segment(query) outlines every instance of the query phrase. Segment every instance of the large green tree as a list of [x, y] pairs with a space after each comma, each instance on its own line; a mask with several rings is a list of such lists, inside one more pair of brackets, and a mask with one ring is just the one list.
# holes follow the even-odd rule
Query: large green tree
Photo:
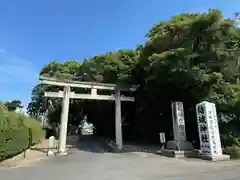
[[[198, 136], [197, 131], [195, 108], [196, 103], [206, 100], [216, 103], [218, 111], [222, 134], [226, 134], [230, 131], [225, 131], [228, 124], [237, 123], [239, 120], [236, 115], [236, 90], [227, 85], [237, 80], [239, 69], [235, 66], [239, 55], [240, 31], [233, 20], [224, 18], [220, 11], [211, 9], [205, 13], [185, 13], [173, 16], [170, 20], [153, 25], [146, 36], [147, 40], [145, 44], [139, 45], [133, 50], [122, 50], [115, 52], [110, 52], [87, 59], [82, 62], [70, 61], [63, 63], [52, 62], [48, 64], [41, 70], [40, 75], [53, 77], [61, 79], [104, 82], [109, 83], [127, 83], [138, 84], [141, 86], [134, 95], [136, 99], [135, 103], [131, 105], [126, 103], [123, 104], [123, 114], [125, 122], [130, 125], [123, 128], [125, 137], [141, 140], [151, 141], [158, 141], [158, 133], [161, 131], [166, 132], [168, 140], [172, 130], [171, 111], [171, 101], [182, 101], [184, 105], [189, 140], [197, 140]], [[109, 102], [74, 100], [71, 104], [70, 111], [70, 122], [77, 123], [83, 114], [88, 114], [91, 121], [95, 123], [97, 129], [101, 134], [110, 135], [114, 135], [114, 105]], [[38, 93], [33, 93], [32, 100], [29, 106], [29, 113], [35, 113], [41, 109], [43, 103], [42, 92], [38, 90]], [[57, 100], [53, 100], [55, 109], [52, 110], [52, 119], [59, 119], [59, 112], [61, 109], [61, 103]], [[41, 89], [39, 85], [34, 89]], [[76, 93], [82, 91], [75, 89]], [[57, 87], [51, 87], [53, 91]]]

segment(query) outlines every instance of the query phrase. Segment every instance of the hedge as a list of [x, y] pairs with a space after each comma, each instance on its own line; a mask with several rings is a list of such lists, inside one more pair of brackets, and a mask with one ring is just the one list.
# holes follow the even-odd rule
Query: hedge
[[0, 161], [18, 154], [20, 153], [29, 147], [29, 132], [27, 128], [20, 128], [18, 129], [4, 129], [0, 130]]
[[42, 139], [43, 135], [42, 131], [39, 130], [42, 130], [38, 128], [34, 128], [20, 127], [22, 128], [10, 129], [4, 129], [0, 130], [0, 161], [1, 161], [9, 157], [11, 157], [18, 154], [31, 147], [31, 145], [33, 145], [37, 143]]
[[17, 113], [13, 112], [9, 112], [1, 107], [0, 108], [0, 161], [18, 154], [29, 148], [30, 146], [35, 144], [39, 142], [43, 137], [43, 133], [42, 128], [40, 122], [35, 119], [29, 117], [22, 114]]
[[31, 145], [38, 143], [41, 139], [42, 137], [43, 139], [43, 130], [41, 125], [40, 122], [32, 118], [25, 118], [27, 117], [23, 115], [22, 114], [20, 118], [24, 118], [22, 119], [23, 125], [23, 126], [29, 129], [29, 135], [31, 139], [30, 138], [31, 142]]
[[231, 159], [239, 159], [240, 157], [240, 147], [236, 145], [232, 145], [234, 146], [229, 146], [223, 149], [225, 150], [223, 152], [229, 155], [230, 155]]
[[25, 118], [23, 119], [27, 119], [28, 117], [14, 112], [10, 112], [5, 109], [1, 107], [0, 108], [0, 129], [15, 128], [19, 128], [23, 126], [23, 121], [22, 123], [23, 118], [20, 118], [20, 116], [24, 116]]

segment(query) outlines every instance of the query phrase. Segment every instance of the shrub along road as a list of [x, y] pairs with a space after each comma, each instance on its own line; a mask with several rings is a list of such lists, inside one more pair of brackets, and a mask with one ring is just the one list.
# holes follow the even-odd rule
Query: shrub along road
[[24, 152], [14, 157], [1, 162], [0, 163], [0, 167], [9, 168], [13, 168], [27, 166], [31, 166], [36, 163], [40, 161], [41, 160], [48, 158], [47, 156], [48, 140], [44, 140], [40, 143], [27, 150], [25, 154], [25, 159], [24, 156]]
[[20, 153], [39, 142], [43, 137], [43, 133], [42, 128], [40, 122], [35, 119], [32, 118], [19, 113], [14, 112], [12, 111], [8, 111], [4, 106], [0, 104], [0, 162], [4, 160]]

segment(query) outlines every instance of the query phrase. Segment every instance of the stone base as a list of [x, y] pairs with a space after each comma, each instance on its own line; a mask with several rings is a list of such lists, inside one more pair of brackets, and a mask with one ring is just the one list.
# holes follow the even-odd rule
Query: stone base
[[58, 151], [57, 155], [68, 155], [68, 150], [67, 149], [64, 151]]
[[199, 155], [198, 151], [194, 150], [193, 144], [187, 141], [168, 141], [166, 144], [166, 148], [161, 150], [161, 155], [168, 157], [181, 158], [190, 157], [195, 158], [199, 156]]
[[47, 153], [47, 156], [55, 156], [55, 153], [53, 151], [49, 150]]
[[204, 160], [215, 161], [226, 161], [230, 160], [230, 156], [228, 155], [223, 154], [221, 155], [212, 155], [214, 156], [208, 155], [202, 155], [201, 153], [200, 158]]
[[198, 158], [199, 156], [198, 151], [194, 150], [178, 150], [180, 151], [174, 150], [165, 149], [161, 150], [161, 155], [168, 157], [179, 158]]
[[62, 156], [67, 155], [69, 154], [66, 152], [58, 152], [56, 155]]

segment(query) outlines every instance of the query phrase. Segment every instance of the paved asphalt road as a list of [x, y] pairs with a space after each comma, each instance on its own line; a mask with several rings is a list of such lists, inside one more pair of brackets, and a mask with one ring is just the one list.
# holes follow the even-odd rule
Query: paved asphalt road
[[99, 139], [88, 137], [82, 139], [80, 145], [72, 149], [72, 152], [66, 156], [59, 156], [44, 160], [33, 166], [9, 169], [4, 169], [0, 170], [0, 180], [74, 180], [78, 179], [87, 180], [204, 180], [240, 180], [240, 161], [233, 161], [213, 163], [206, 161], [190, 159], [186, 160], [180, 160], [162, 157], [157, 155], [136, 153], [125, 153], [119, 154], [106, 152], [106, 145]]

